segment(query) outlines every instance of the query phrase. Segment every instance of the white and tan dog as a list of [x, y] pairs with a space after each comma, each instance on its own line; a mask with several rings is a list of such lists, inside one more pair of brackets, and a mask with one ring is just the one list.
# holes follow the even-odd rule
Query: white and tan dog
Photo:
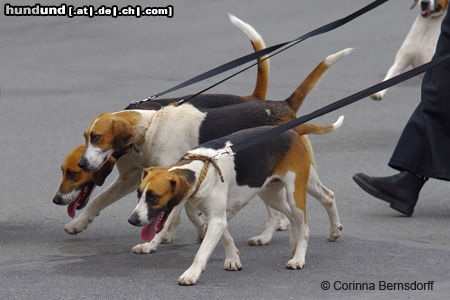
[[192, 285], [196, 283], [218, 241], [222, 239], [226, 257], [224, 265], [225, 270], [238, 270], [242, 269], [238, 251], [227, 228], [227, 221], [258, 194], [266, 204], [286, 215], [291, 224], [290, 248], [294, 256], [286, 263], [286, 267], [292, 269], [301, 269], [304, 265], [309, 233], [306, 223], [306, 191], [316, 196], [323, 205], [335, 207], [333, 193], [321, 184], [316, 172], [312, 149], [308, 139], [302, 134], [313, 133], [326, 133], [340, 127], [343, 121], [342, 116], [334, 125], [325, 127], [310, 125], [302, 125], [293, 130], [288, 131], [238, 152], [233, 156], [223, 155], [215, 159], [215, 155], [230, 146], [250, 139], [272, 128], [267, 126], [241, 130], [228, 136], [205, 143], [190, 151], [177, 163], [168, 167], [155, 167], [144, 170], [144, 178], [138, 190], [139, 203], [129, 219], [130, 224], [143, 227], [144, 234], [153, 235], [160, 230], [171, 211], [186, 200], [201, 210], [209, 220], [206, 234], [191, 266], [178, 279], [179, 285]]
[[[409, 66], [417, 67], [430, 61], [433, 57], [440, 32], [441, 24], [447, 11], [448, 4], [448, 0], [414, 0], [413, 9], [418, 2], [421, 11], [415, 20], [411, 28], [402, 45], [396, 55], [394, 63], [388, 71], [384, 79], [387, 80], [400, 74]], [[380, 100], [385, 96], [387, 89], [371, 95], [372, 99], [376, 100]]]

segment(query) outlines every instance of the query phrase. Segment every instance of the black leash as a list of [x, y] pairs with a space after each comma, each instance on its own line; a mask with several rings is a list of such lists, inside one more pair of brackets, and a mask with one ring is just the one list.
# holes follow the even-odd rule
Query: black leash
[[232, 146], [222, 153], [232, 154], [259, 143], [269, 138], [300, 125], [320, 116], [327, 114], [360, 100], [373, 94], [402, 82], [418, 75], [426, 71], [450, 61], [450, 54], [449, 54], [439, 59], [435, 60], [394, 77], [390, 79], [374, 85], [361, 91], [325, 106], [309, 114], [305, 115], [269, 130], [241, 143]]
[[[197, 93], [179, 101], [178, 104], [181, 104], [196, 96], [243, 72], [271, 57], [282, 52], [307, 39], [314, 36], [328, 32], [340, 27], [390, 0], [377, 0], [353, 13], [343, 18], [337, 20], [313, 30], [295, 39], [272, 46], [251, 54], [246, 55], [205, 72], [164, 91], [156, 94], [145, 99], [131, 102], [132, 104], [155, 99], [161, 96], [209, 78], [235, 68], [280, 49], [266, 58], [247, 67], [233, 74], [205, 89], [204, 89]], [[281, 50], [283, 46], [287, 46]]]

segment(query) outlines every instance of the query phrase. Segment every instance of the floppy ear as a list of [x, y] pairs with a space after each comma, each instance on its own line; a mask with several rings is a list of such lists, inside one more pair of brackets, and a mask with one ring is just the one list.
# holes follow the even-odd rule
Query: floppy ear
[[100, 170], [94, 172], [93, 175], [94, 183], [98, 186], [102, 186], [106, 178], [111, 172], [115, 164], [116, 160], [115, 158], [111, 157], [103, 164], [103, 165]]
[[150, 167], [143, 169], [143, 170], [141, 174], [141, 181], [143, 181], [148, 174], [154, 171], [159, 168], [162, 168], [160, 167]]
[[113, 120], [113, 124], [114, 132], [115, 136], [113, 142], [113, 147], [115, 152], [118, 152], [125, 148], [129, 143], [131, 139], [133, 136], [133, 131], [130, 124], [129, 124], [123, 120], [119, 119], [115, 120]]
[[175, 175], [170, 180], [170, 181], [172, 188], [172, 197], [170, 201], [172, 202], [172, 205], [176, 205], [180, 203], [186, 196], [189, 189], [190, 189], [190, 185], [184, 177]]
[[155, 167], [151, 167], [147, 168], [143, 169], [143, 170], [141, 174], [141, 181], [143, 181], [147, 175], [155, 169]]
[[418, 4], [419, 0], [414, 0], [414, 2], [412, 6], [409, 8], [412, 9]]

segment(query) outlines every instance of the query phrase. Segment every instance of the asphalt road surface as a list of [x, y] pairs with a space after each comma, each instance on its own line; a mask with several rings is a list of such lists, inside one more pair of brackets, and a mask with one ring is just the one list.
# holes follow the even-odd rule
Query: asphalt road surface
[[[93, 17], [5, 17], [1, 6], [0, 27], [0, 159], [1, 163], [0, 198], [0, 299], [76, 299], [80, 298], [141, 299], [281, 298], [286, 299], [312, 298], [389, 299], [424, 298], [447, 299], [450, 292], [450, 202], [448, 198], [449, 183], [431, 180], [425, 185], [413, 218], [402, 217], [386, 204], [367, 195], [353, 183], [352, 174], [363, 171], [377, 176], [394, 174], [387, 163], [404, 126], [419, 100], [420, 77], [393, 88], [381, 103], [367, 99], [316, 120], [315, 124], [329, 124], [342, 114], [346, 117], [343, 127], [331, 134], [311, 137], [322, 181], [335, 192], [339, 211], [344, 228], [342, 237], [335, 243], [327, 242], [328, 224], [326, 213], [316, 200], [308, 197], [308, 220], [311, 235], [304, 270], [286, 270], [284, 265], [290, 257], [288, 232], [277, 232], [269, 246], [256, 247], [247, 245], [247, 238], [261, 232], [268, 218], [261, 200], [255, 199], [228, 224], [241, 254], [242, 272], [223, 271], [224, 250], [218, 245], [197, 285], [192, 287], [179, 287], [176, 280], [191, 263], [197, 248], [194, 228], [184, 216], [173, 244], [161, 245], [156, 253], [148, 255], [132, 255], [130, 248], [140, 242], [139, 229], [128, 224], [127, 220], [136, 203], [136, 194], [132, 194], [108, 208], [81, 234], [72, 237], [62, 230], [69, 220], [64, 207], [53, 205], [52, 199], [61, 178], [60, 164], [71, 149], [85, 142], [82, 133], [97, 114], [121, 110], [131, 100], [144, 98], [227, 61], [252, 51], [246, 36], [228, 22], [227, 13], [231, 12], [254, 26], [270, 45], [296, 37], [312, 29], [348, 14], [370, 2], [366, 0], [212, 1], [192, 0], [150, 3], [154, 5], [174, 5], [174, 18], [158, 17]], [[271, 60], [269, 99], [285, 99], [316, 64], [329, 54], [353, 46], [355, 51], [331, 68], [315, 90], [309, 95], [299, 113], [304, 114], [380, 81], [391, 64], [418, 11], [409, 9], [410, 1], [391, 1], [374, 11], [328, 34], [305, 41]], [[244, 95], [252, 92], [256, 71], [252, 69], [217, 87], [211, 91]], [[380, 282], [434, 282], [432, 291], [386, 291], [377, 287]], [[335, 290], [350, 283], [375, 283], [375, 290]], [[195, 92], [217, 80], [212, 79], [173, 94], [182, 95]], [[124, 6], [140, 2], [109, 1], [102, 4]], [[329, 291], [321, 288], [323, 280], [331, 284]], [[80, 1], [69, 1], [78, 6]]]

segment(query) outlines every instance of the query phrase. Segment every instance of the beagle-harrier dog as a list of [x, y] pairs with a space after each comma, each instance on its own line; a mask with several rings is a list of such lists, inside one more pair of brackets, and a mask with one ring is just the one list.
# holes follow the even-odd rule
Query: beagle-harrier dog
[[144, 170], [144, 178], [138, 189], [139, 202], [129, 219], [129, 223], [136, 226], [144, 226], [142, 231], [144, 235], [153, 235], [163, 228], [164, 222], [173, 209], [187, 201], [202, 211], [207, 218], [208, 226], [205, 236], [192, 264], [178, 279], [179, 285], [192, 285], [196, 283], [220, 238], [226, 254], [224, 266], [225, 270], [242, 270], [242, 265], [239, 256], [239, 252], [227, 228], [227, 222], [256, 195], [260, 196], [267, 205], [287, 216], [291, 224], [290, 241], [290, 249], [294, 256], [286, 263], [286, 267], [292, 269], [301, 269], [304, 265], [309, 233], [306, 223], [306, 194], [307, 190], [314, 195], [323, 195], [322, 204], [335, 207], [333, 193], [323, 186], [317, 176], [311, 144], [303, 134], [329, 132], [341, 126], [344, 117], [340, 117], [336, 123], [330, 126], [323, 127], [306, 124], [268, 139], [258, 144], [237, 152], [234, 156], [225, 155], [215, 156], [230, 146], [250, 139], [274, 127], [265, 126], [242, 130], [227, 136], [207, 142], [188, 152], [179, 162], [168, 167], [152, 167]]

